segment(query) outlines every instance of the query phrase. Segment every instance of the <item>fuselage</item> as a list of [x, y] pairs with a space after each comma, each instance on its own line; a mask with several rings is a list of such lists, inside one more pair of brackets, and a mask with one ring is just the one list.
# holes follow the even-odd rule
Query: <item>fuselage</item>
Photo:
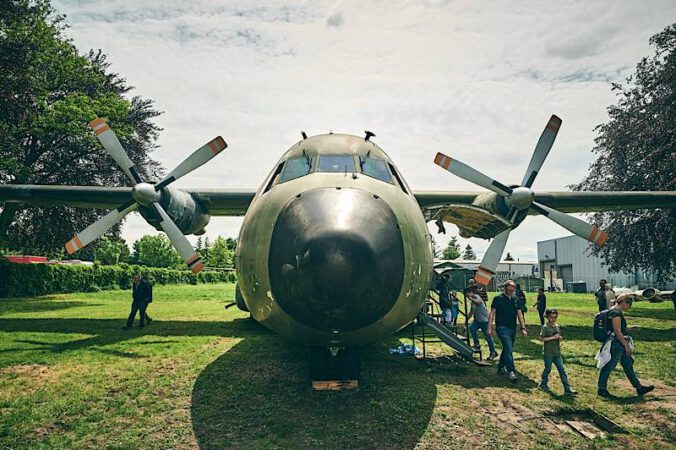
[[359, 137], [341, 134], [328, 134], [307, 138], [292, 146], [282, 157], [260, 188], [248, 210], [241, 228], [236, 255], [238, 282], [245, 302], [254, 319], [283, 336], [310, 345], [336, 347], [361, 345], [395, 332], [408, 324], [418, 313], [428, 292], [432, 268], [431, 239], [417, 201], [390, 159], [376, 144]]

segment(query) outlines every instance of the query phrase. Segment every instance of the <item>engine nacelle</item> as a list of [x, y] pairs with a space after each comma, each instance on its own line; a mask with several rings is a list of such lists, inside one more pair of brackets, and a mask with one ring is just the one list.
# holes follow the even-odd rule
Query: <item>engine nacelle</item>
[[[165, 187], [160, 192], [160, 203], [170, 217], [181, 231], [184, 235], [193, 234], [199, 235], [203, 233], [206, 226], [209, 222], [210, 216], [197, 200], [187, 193], [179, 189], [171, 187]], [[159, 231], [161, 231], [158, 218], [149, 209], [144, 207], [140, 207], [139, 211], [146, 220]]]
[[660, 301], [662, 293], [658, 290], [654, 288], [647, 288], [642, 291], [640, 295], [647, 300], [653, 302]]

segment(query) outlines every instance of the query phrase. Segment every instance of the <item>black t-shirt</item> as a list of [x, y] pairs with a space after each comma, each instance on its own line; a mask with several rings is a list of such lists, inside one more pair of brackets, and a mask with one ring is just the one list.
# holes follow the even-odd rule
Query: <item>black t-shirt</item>
[[626, 335], [627, 327], [627, 323], [624, 316], [622, 311], [617, 308], [611, 308], [608, 312], [606, 318], [606, 328], [608, 332], [613, 332], [614, 330], [612, 323], [612, 319], [615, 317], [621, 317], [621, 331], [623, 335]]
[[517, 315], [517, 310], [520, 309], [517, 303], [517, 296], [509, 298], [503, 293], [494, 298], [491, 305], [491, 308], [496, 310], [495, 318], [496, 317], [495, 321], [496, 327], [501, 326], [513, 329], [516, 329]]
[[538, 309], [543, 311], [546, 310], [546, 301], [547, 303], [546, 297], [544, 293], [540, 293], [542, 294], [538, 294], [537, 301], [537, 307]]

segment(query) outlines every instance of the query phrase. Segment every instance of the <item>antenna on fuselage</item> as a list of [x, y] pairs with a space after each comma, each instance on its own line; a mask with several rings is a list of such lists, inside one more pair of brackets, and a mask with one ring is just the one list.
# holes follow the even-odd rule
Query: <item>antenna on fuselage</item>
[[364, 139], [364, 140], [368, 142], [369, 141], [371, 137], [375, 137], [376, 135], [372, 132], [367, 130], [365, 131], [366, 135]]

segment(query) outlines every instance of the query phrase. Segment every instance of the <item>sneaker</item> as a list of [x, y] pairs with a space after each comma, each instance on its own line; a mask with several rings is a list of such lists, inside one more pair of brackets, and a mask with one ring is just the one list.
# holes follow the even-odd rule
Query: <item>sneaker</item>
[[518, 380], [518, 378], [514, 372], [509, 372], [508, 377], [510, 381], [514, 381]]
[[637, 393], [637, 395], [641, 396], [645, 394], [654, 390], [654, 386], [652, 385], [648, 386], [640, 386], [640, 387], [636, 389]]
[[475, 345], [472, 347], [474, 351], [478, 351], [477, 352], [481, 350], [481, 349], [480, 345]]
[[150, 325], [153, 321], [151, 318], [147, 318], [146, 326]]
[[538, 384], [537, 387], [539, 389], [547, 393], [551, 392], [547, 385]]
[[495, 352], [493, 352], [489, 355], [488, 360], [492, 361], [496, 359], [498, 356], [499, 355]]
[[498, 371], [498, 375], [506, 375], [508, 372], [506, 368], [507, 367], [500, 367], [502, 368], [498, 368], [497, 373]]
[[568, 389], [564, 389], [564, 395], [568, 396], [572, 396], [577, 395], [577, 391], [574, 390], [570, 388], [566, 388]]
[[606, 398], [610, 399], [616, 397], [609, 392], [610, 391], [604, 390], [599, 390], [597, 394], [598, 394], [599, 397]]

